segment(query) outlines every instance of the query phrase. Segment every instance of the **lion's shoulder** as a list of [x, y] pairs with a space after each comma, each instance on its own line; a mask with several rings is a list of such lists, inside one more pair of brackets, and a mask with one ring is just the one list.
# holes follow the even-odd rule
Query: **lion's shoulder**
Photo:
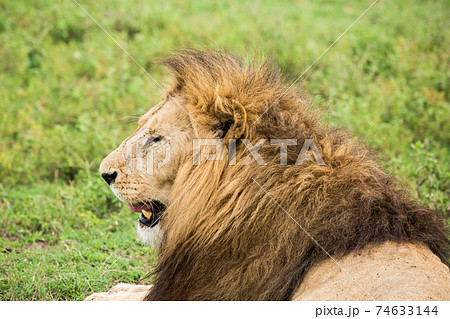
[[374, 300], [450, 300], [450, 275], [448, 267], [441, 262], [439, 258], [423, 245], [387, 242], [366, 249], [358, 253], [352, 253], [336, 260], [328, 259], [323, 261], [312, 268], [305, 278], [301, 286], [294, 295], [293, 300], [372, 300], [364, 293], [364, 289]]

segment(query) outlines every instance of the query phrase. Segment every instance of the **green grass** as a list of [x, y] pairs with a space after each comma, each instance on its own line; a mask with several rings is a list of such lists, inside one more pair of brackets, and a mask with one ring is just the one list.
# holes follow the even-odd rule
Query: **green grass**
[[[151, 282], [146, 276], [154, 265], [155, 254], [137, 242], [133, 223], [136, 218], [112, 194], [98, 175], [99, 162], [134, 130], [135, 118], [157, 103], [162, 92], [82, 11], [73, 1], [0, 1], [0, 300], [79, 300], [93, 292], [106, 290], [118, 282]], [[439, 209], [449, 219], [450, 165], [450, 50], [450, 4], [446, 1], [379, 1], [307, 74], [305, 87], [312, 94], [314, 106], [324, 109], [324, 120], [334, 126], [347, 128], [370, 145], [385, 168], [399, 177], [417, 199], [428, 206]], [[80, 0], [81, 4], [159, 81], [165, 81], [165, 70], [151, 62], [168, 54], [170, 50], [184, 48], [224, 48], [245, 56], [260, 54], [273, 57], [292, 80], [304, 70], [370, 5], [371, 1], [223, 1], [216, 3], [205, 0], [198, 1], [96, 0]]]

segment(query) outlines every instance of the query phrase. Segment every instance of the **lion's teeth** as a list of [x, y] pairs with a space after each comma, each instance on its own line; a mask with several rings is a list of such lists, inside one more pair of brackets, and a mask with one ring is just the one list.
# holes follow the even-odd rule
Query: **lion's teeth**
[[151, 212], [145, 211], [147, 210], [142, 210], [142, 214], [148, 219], [151, 217]]

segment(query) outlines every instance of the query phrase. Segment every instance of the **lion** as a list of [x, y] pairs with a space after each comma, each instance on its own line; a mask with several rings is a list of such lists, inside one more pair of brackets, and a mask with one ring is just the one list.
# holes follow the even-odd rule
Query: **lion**
[[[334, 129], [321, 122], [320, 114], [312, 109], [306, 95], [299, 90], [290, 90], [277, 68], [270, 61], [244, 63], [240, 58], [221, 51], [178, 50], [162, 62], [170, 71], [171, 77], [164, 99], [140, 118], [137, 129], [114, 151], [103, 160], [100, 167], [101, 174], [116, 196], [139, 215], [137, 231], [142, 241], [159, 252], [152, 286], [121, 285], [107, 293], [93, 294], [88, 300], [440, 300], [450, 300], [449, 244], [448, 233], [439, 212], [417, 204], [395, 178], [386, 173], [373, 159], [368, 149], [344, 130]], [[217, 149], [211, 144], [204, 144], [200, 151], [194, 145], [199, 141], [219, 141], [223, 147]], [[297, 141], [289, 144], [268, 143], [275, 140]], [[313, 141], [314, 147], [303, 149], [306, 141]], [[318, 151], [323, 163], [319, 163], [314, 149]], [[299, 154], [303, 154], [303, 161], [298, 162]]]

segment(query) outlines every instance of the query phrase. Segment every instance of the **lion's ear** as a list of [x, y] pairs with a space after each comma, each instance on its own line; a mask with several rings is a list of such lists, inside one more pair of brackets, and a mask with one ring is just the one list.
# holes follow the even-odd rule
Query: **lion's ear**
[[204, 100], [191, 106], [189, 112], [196, 137], [199, 138], [203, 138], [210, 137], [211, 135], [217, 138], [229, 139], [250, 138], [251, 130], [251, 123], [248, 123], [248, 118], [246, 109], [240, 102], [233, 98], [216, 94], [213, 98]]
[[214, 122], [218, 121], [219, 123], [212, 128], [216, 131], [218, 136], [222, 138], [248, 138], [250, 126], [247, 122], [247, 112], [243, 105], [238, 101], [232, 98], [228, 97], [216, 96], [213, 105], [211, 114], [214, 118]]
[[226, 119], [224, 120], [219, 122], [219, 124], [213, 127], [213, 131], [215, 131], [217, 136], [217, 137], [221, 138], [225, 138], [225, 137], [233, 125], [234, 123], [232, 119]]

